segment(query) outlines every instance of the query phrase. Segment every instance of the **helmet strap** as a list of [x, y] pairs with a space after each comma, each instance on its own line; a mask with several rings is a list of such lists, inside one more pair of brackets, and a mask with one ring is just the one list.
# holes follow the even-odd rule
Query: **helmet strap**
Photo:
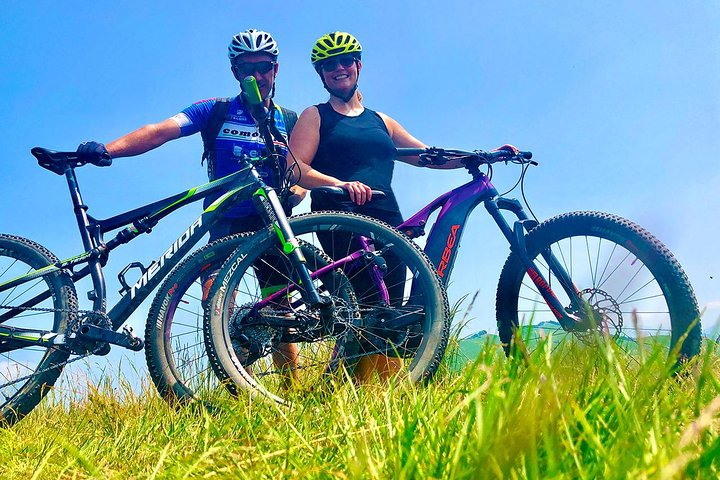
[[358, 84], [356, 83], [350, 91], [350, 92], [345, 95], [344, 95], [338, 91], [331, 89], [325, 84], [325, 88], [330, 94], [343, 100], [343, 102], [348, 102], [355, 94], [357, 90]]

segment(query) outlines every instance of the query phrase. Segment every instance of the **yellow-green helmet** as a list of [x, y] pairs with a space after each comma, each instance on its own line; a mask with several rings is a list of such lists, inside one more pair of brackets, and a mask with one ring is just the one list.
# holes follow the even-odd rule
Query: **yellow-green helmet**
[[350, 33], [337, 31], [323, 35], [318, 39], [313, 47], [311, 55], [311, 62], [315, 67], [320, 62], [324, 60], [335, 56], [352, 53], [360, 60], [362, 51], [362, 47], [358, 40]]

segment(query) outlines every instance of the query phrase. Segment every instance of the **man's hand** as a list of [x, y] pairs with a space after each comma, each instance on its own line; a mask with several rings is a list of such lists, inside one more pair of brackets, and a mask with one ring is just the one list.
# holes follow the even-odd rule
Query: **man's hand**
[[110, 166], [112, 163], [112, 159], [104, 144], [98, 142], [90, 141], [88, 142], [84, 142], [79, 145], [76, 151], [80, 160], [99, 166]]

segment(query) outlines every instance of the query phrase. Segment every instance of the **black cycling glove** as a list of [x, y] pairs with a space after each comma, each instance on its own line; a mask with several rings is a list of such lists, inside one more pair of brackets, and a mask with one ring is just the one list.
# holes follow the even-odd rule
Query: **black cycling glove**
[[104, 144], [98, 142], [90, 141], [81, 143], [77, 149], [78, 156], [80, 160], [99, 166], [110, 166], [112, 163], [112, 159]]

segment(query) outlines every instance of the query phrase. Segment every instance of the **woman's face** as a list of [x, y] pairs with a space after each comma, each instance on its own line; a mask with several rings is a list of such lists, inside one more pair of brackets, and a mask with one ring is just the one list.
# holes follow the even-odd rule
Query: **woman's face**
[[348, 54], [331, 58], [322, 62], [320, 66], [321, 71], [326, 84], [329, 89], [341, 92], [347, 92], [354, 88], [358, 80], [358, 75], [362, 65], [360, 61], [355, 59], [354, 55]]

